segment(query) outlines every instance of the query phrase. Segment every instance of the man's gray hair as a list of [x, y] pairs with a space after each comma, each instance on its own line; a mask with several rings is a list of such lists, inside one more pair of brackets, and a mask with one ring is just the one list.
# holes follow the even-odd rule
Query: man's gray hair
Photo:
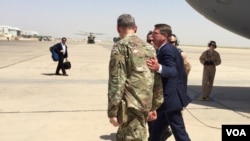
[[169, 38], [172, 34], [172, 30], [170, 25], [161, 23], [159, 24], [155, 24], [155, 26], [153, 26], [161, 31], [159, 32], [163, 35], [167, 35]]
[[117, 26], [119, 27], [128, 28], [132, 28], [136, 27], [135, 21], [133, 17], [129, 14], [123, 14], [119, 16], [117, 20]]

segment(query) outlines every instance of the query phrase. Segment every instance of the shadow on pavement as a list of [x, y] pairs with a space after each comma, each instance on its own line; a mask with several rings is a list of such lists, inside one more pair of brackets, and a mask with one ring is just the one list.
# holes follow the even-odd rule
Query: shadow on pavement
[[200, 94], [201, 90], [201, 86], [189, 85], [188, 88], [188, 94], [193, 101], [191, 102], [194, 104], [203, 105], [217, 108], [228, 109], [238, 112], [250, 113], [250, 88], [248, 87], [241, 87], [221, 86], [214, 86], [212, 90], [211, 97], [210, 101], [198, 101], [197, 99]]
[[103, 140], [115, 141], [116, 139], [116, 133], [112, 133], [109, 135], [103, 135], [99, 137]]
[[42, 73], [42, 75], [52, 76], [57, 74], [54, 73]]

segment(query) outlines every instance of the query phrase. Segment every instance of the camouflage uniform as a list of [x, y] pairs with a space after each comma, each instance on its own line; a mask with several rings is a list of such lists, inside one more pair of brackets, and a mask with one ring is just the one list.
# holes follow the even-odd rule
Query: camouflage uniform
[[118, 112], [119, 104], [122, 99], [126, 102], [127, 110], [127, 122], [123, 123], [118, 129], [116, 137], [117, 141], [147, 141], [147, 134], [146, 125], [148, 112], [151, 110], [155, 110], [162, 104], [163, 100], [161, 77], [153, 72], [149, 70], [146, 64], [146, 59], [150, 59], [151, 57], [156, 56], [155, 49], [150, 45], [146, 43], [135, 35], [131, 35], [119, 40], [115, 43], [112, 49], [111, 54], [109, 65], [109, 74], [108, 97], [108, 118], [117, 117], [120, 113]]
[[200, 97], [198, 98], [201, 100], [209, 100], [209, 98], [213, 85], [216, 70], [216, 66], [221, 64], [221, 60], [220, 56], [218, 52], [214, 50], [215, 51], [211, 52], [208, 50], [204, 52], [203, 52], [201, 56], [200, 57], [200, 63], [204, 65], [203, 70], [202, 88], [202, 92]]

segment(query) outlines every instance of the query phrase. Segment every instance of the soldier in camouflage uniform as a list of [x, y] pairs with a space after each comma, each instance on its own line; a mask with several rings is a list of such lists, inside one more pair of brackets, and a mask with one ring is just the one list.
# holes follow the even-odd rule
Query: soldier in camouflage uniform
[[202, 92], [198, 99], [199, 100], [203, 101], [207, 101], [210, 99], [210, 95], [213, 85], [216, 70], [216, 66], [220, 65], [221, 64], [221, 60], [220, 55], [217, 51], [214, 50], [217, 46], [215, 41], [210, 41], [208, 44], [209, 49], [203, 52], [200, 57], [199, 59], [201, 64], [203, 64], [203, 70], [202, 87]]
[[[123, 14], [118, 17], [117, 24], [117, 30], [119, 34], [120, 38], [115, 42], [111, 52], [111, 55], [109, 65], [109, 74], [108, 97], [108, 115], [110, 122], [114, 127], [119, 126], [116, 136], [117, 141], [147, 141], [147, 134], [146, 125], [149, 111], [156, 113], [156, 109], [162, 104], [163, 100], [162, 89], [161, 90], [162, 85], [160, 76], [149, 70], [146, 64], [146, 59], [150, 59], [151, 57], [156, 56], [154, 48], [150, 45], [146, 43], [135, 35], [137, 28], [134, 19], [131, 15], [127, 14]], [[123, 100], [125, 103], [125, 110], [123, 105], [121, 106]], [[150, 119], [153, 120], [157, 117], [151, 116]], [[156, 82], [155, 79], [159, 79]]]

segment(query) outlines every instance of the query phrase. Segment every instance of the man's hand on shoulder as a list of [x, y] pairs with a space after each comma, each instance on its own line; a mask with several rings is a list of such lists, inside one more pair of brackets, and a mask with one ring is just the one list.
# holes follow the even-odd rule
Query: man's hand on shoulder
[[156, 72], [158, 71], [160, 66], [156, 57], [152, 57], [151, 59], [147, 60], [146, 61], [148, 68], [153, 71]]

